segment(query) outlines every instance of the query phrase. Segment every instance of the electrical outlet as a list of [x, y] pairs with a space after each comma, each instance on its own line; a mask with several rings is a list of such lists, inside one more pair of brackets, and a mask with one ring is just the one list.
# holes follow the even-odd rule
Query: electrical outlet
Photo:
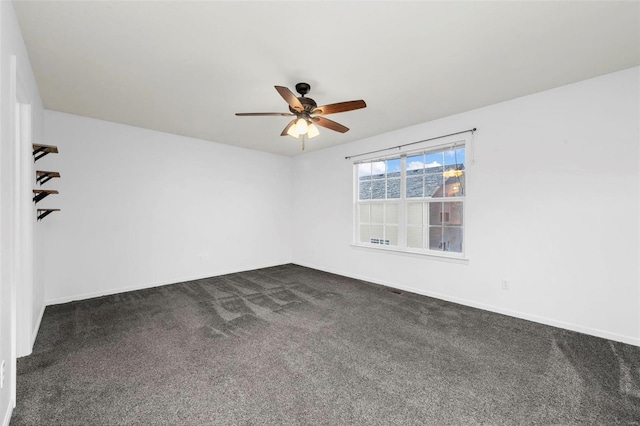
[[503, 279], [501, 282], [501, 288], [504, 290], [510, 290], [510, 282], [507, 280]]
[[4, 387], [5, 377], [5, 362], [3, 359], [0, 365], [0, 389]]

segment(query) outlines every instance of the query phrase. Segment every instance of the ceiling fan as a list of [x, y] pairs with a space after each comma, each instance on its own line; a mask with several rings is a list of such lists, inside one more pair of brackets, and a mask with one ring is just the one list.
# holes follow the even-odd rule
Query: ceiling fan
[[302, 135], [302, 148], [304, 151], [304, 137], [312, 138], [318, 135], [319, 131], [316, 126], [321, 126], [342, 133], [348, 132], [348, 128], [336, 122], [323, 117], [325, 115], [365, 108], [367, 104], [362, 100], [357, 100], [330, 104], [318, 107], [314, 100], [305, 96], [309, 92], [311, 87], [308, 83], [298, 83], [295, 87], [296, 91], [302, 96], [297, 97], [293, 92], [286, 87], [280, 86], [274, 86], [278, 92], [288, 104], [290, 112], [286, 113], [236, 113], [236, 116], [296, 116], [282, 131], [281, 136], [286, 136], [288, 135], [297, 139]]

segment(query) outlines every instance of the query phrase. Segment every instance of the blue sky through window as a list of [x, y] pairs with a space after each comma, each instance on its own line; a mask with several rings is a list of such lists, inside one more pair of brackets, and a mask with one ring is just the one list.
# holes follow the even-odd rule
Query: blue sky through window
[[[450, 166], [456, 164], [466, 166], [466, 161], [465, 148], [457, 148], [459, 149], [447, 150], [423, 154], [407, 156], [406, 161], [406, 170], [412, 170], [415, 174], [417, 170], [426, 169], [443, 166]], [[358, 174], [360, 178], [385, 174], [390, 175], [399, 174], [401, 167], [401, 158], [384, 160], [362, 163], [358, 165]]]

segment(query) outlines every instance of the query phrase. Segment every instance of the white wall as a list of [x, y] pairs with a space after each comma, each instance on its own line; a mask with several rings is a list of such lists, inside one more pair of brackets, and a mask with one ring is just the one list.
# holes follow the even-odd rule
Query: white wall
[[44, 270], [47, 278], [46, 299], [49, 304], [233, 272], [291, 262], [291, 219], [292, 181], [291, 158], [51, 111], [45, 111], [45, 129], [47, 142], [58, 146], [60, 152], [54, 159], [61, 174], [59, 196], [49, 197], [43, 202], [62, 209], [42, 221], [46, 230]]
[[[20, 149], [15, 146], [15, 126], [16, 76], [21, 86], [20, 93], [22, 101], [31, 103], [31, 133], [34, 140], [42, 140], [42, 104], [14, 11], [12, 2], [0, 2], [0, 360], [5, 362], [6, 366], [4, 386], [0, 390], [0, 421], [4, 425], [8, 424], [14, 403], [15, 394], [16, 320], [21, 329], [26, 329], [27, 333], [39, 323], [39, 315], [44, 307], [43, 284], [38, 275], [32, 284], [31, 274], [20, 274], [20, 265], [24, 265], [24, 258], [33, 258], [34, 245], [31, 241], [19, 240], [18, 222], [20, 218], [29, 235], [33, 236], [33, 217], [36, 208], [29, 203], [27, 211], [23, 210], [18, 218], [16, 212], [16, 200], [27, 196], [29, 201], [31, 194], [25, 194], [19, 187], [19, 180], [16, 176], [21, 169], [32, 167], [30, 156], [18, 160]], [[16, 287], [28, 291], [27, 304], [16, 304], [16, 298], [22, 301], [26, 293], [16, 294]], [[17, 240], [21, 242], [22, 252], [17, 254], [14, 244]], [[19, 335], [17, 340], [29, 342], [32, 336]]]
[[[293, 262], [299, 264], [392, 286], [464, 304], [630, 343], [640, 346], [639, 235], [639, 68], [627, 70], [340, 146], [299, 156], [294, 159], [294, 227]], [[403, 255], [352, 247], [352, 163], [346, 156], [420, 140], [477, 126], [475, 137], [476, 164], [471, 166], [466, 215], [468, 264], [451, 263], [420, 256]], [[500, 283], [503, 278], [510, 280], [511, 290], [502, 290]]]

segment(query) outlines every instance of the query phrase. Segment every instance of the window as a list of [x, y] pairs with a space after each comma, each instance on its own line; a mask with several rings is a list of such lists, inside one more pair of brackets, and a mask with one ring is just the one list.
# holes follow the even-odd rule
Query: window
[[359, 205], [359, 242], [372, 244], [398, 246], [398, 228], [399, 224], [397, 200], [401, 199], [401, 158], [394, 158], [384, 160], [367, 162], [358, 164], [357, 168], [359, 179], [358, 191]]
[[355, 164], [356, 185], [355, 220], [356, 245], [389, 248], [405, 251], [459, 257], [464, 256], [464, 213], [467, 175], [464, 140], [444, 147], [409, 151], [398, 155], [361, 161]]

